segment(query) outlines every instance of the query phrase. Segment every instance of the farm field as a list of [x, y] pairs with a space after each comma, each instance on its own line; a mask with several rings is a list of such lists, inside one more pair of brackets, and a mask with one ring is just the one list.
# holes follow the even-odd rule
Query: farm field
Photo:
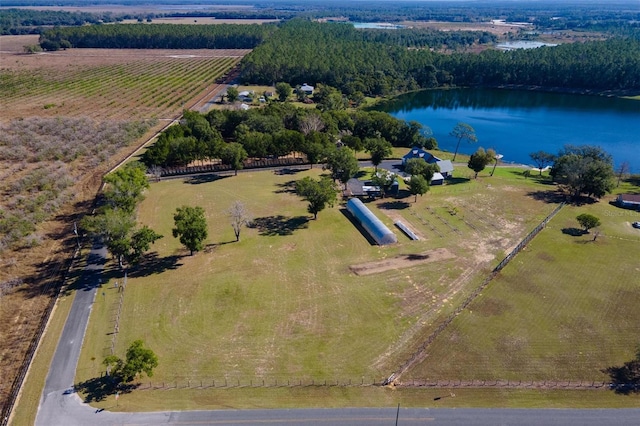
[[[152, 379], [144, 379], [142, 385], [175, 383], [180, 388], [202, 383], [232, 383], [251, 388], [244, 396], [237, 389], [238, 402], [225, 401], [225, 406], [244, 406], [266, 384], [337, 382], [341, 383], [380, 382], [406, 360], [426, 338], [480, 283], [511, 249], [557, 206], [544, 197], [549, 187], [530, 178], [525, 180], [518, 169], [500, 168], [494, 176], [470, 181], [462, 170], [451, 186], [435, 187], [415, 204], [412, 197], [383, 199], [368, 204], [389, 227], [399, 218], [423, 239], [412, 242], [397, 231], [400, 243], [385, 247], [371, 246], [338, 207], [320, 212], [317, 221], [307, 219], [305, 204], [290, 192], [292, 180], [320, 173], [317, 169], [284, 176], [268, 172], [244, 172], [235, 177], [211, 180], [197, 178], [154, 183], [139, 211], [139, 219], [166, 236], [155, 244], [152, 264], [129, 274], [114, 352], [122, 353], [130, 342], [141, 337], [158, 355], [161, 362]], [[437, 356], [441, 361], [438, 379], [483, 379], [491, 375], [493, 365], [483, 366], [483, 355], [445, 339], [447, 329], [428, 350], [427, 360], [405, 374], [399, 381], [437, 377], [425, 371]], [[121, 272], [111, 271], [110, 281], [104, 285], [105, 295], [94, 309], [77, 376], [78, 384], [100, 375], [103, 368], [94, 361], [107, 355], [112, 340], [114, 308], [119, 298], [112, 282], [122, 280]], [[190, 256], [170, 234], [173, 210], [180, 205], [201, 205], [207, 213], [210, 235], [206, 251]], [[350, 267], [372, 261], [386, 261], [402, 254], [418, 255], [446, 248], [454, 257], [364, 276], [352, 274]], [[235, 242], [225, 212], [235, 199], [243, 201], [256, 219], [255, 227], [244, 230], [240, 242]], [[157, 407], [161, 398], [165, 408], [171, 407], [164, 391], [140, 390], [126, 396], [132, 410], [144, 406]], [[481, 304], [489, 293], [499, 290], [503, 279], [533, 275], [519, 266], [530, 253], [527, 248], [475, 302]], [[561, 282], [579, 269], [588, 273], [580, 253], [574, 253], [575, 259], [548, 272]], [[566, 207], [538, 239], [567, 226], [575, 227], [573, 207]], [[597, 356], [607, 366], [620, 362], [633, 351], [620, 343]], [[547, 312], [530, 309], [528, 333], [541, 340], [549, 330], [539, 317]], [[210, 395], [219, 395], [219, 389], [200, 390], [188, 406], [194, 408], [218, 406]], [[613, 231], [618, 226], [606, 225], [599, 240], [592, 245], [572, 243], [581, 248], [601, 247], [617, 243]], [[512, 404], [541, 404], [546, 398], [559, 405], [578, 406], [570, 397], [544, 393], [530, 401]], [[565, 315], [577, 323], [584, 315], [582, 302], [565, 306]], [[607, 338], [620, 342], [636, 329], [627, 321]], [[550, 362], [547, 370], [528, 378], [554, 380], [562, 377], [550, 371], [557, 366]], [[495, 296], [503, 304], [514, 305], [531, 303], [503, 293]], [[177, 409], [194, 389], [172, 390]], [[499, 361], [510, 354], [497, 344], [486, 351]], [[591, 378], [589, 366], [584, 364], [566, 378], [573, 379], [580, 372]], [[612, 308], [608, 314], [610, 321], [621, 320], [625, 313]], [[300, 401], [293, 389], [283, 391], [302, 406], [318, 403]], [[446, 366], [460, 356], [468, 369]], [[460, 339], [472, 339], [477, 330], [470, 325]], [[498, 368], [491, 377], [496, 380], [512, 378]], [[581, 330], [565, 329], [568, 342]], [[607, 395], [599, 399], [614, 407], [617, 401]], [[468, 314], [466, 310], [452, 323], [451, 330]], [[509, 319], [494, 327], [499, 331], [510, 326]], [[588, 208], [616, 208], [602, 202]], [[486, 395], [477, 390], [476, 403]], [[631, 233], [629, 244], [640, 244]], [[325, 405], [339, 404], [332, 396]], [[358, 396], [358, 389], [344, 392]], [[572, 348], [559, 346], [564, 354]], [[605, 331], [593, 328], [594, 336]]]
[[[155, 132], [178, 117], [184, 108], [193, 106], [218, 90], [216, 80], [236, 64], [247, 51], [179, 51], [69, 50], [47, 54], [25, 55], [23, 46], [37, 43], [38, 36], [1, 36], [0, 41], [0, 125], [2, 129], [2, 159], [0, 163], [0, 204], [5, 214], [17, 212], [27, 204], [38, 218], [36, 229], [19, 246], [8, 247], [0, 240], [0, 406], [4, 402], [43, 312], [51, 299], [51, 287], [60, 281], [60, 277], [76, 243], [72, 224], [89, 211], [105, 172], [153, 136]], [[151, 125], [133, 139], [125, 138], [122, 130], [134, 121]], [[38, 187], [54, 187], [56, 197], [34, 190]], [[13, 150], [4, 145], [8, 139], [13, 144], [19, 140], [30, 140]]]
[[[602, 371], [609, 367], [620, 366], [634, 358], [638, 345], [638, 329], [640, 314], [636, 308], [640, 302], [640, 282], [637, 258], [640, 248], [640, 232], [631, 227], [631, 222], [640, 219], [640, 213], [618, 209], [605, 201], [589, 206], [567, 206], [558, 215], [464, 312], [458, 316], [431, 346], [428, 357], [404, 379], [421, 378], [432, 379], [539, 381], [609, 381], [610, 377]], [[578, 227], [575, 217], [586, 211], [602, 219], [601, 235], [593, 242], [593, 234], [573, 236], [573, 231]]]
[[[215, 90], [217, 79], [239, 62], [249, 50], [159, 50], [69, 49], [69, 50], [28, 55], [17, 53], [4, 56], [0, 75], [3, 81], [3, 101], [6, 106], [1, 118], [5, 120], [22, 117], [85, 116], [101, 120], [124, 119], [147, 119], [172, 120], [182, 109], [192, 107], [195, 100]], [[15, 46], [19, 42], [10, 40], [11, 45]], [[23, 36], [14, 36], [26, 41]]]

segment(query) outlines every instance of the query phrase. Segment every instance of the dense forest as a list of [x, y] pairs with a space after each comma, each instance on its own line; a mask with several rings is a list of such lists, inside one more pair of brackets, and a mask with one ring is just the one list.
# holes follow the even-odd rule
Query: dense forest
[[440, 84], [433, 66], [433, 54], [427, 49], [419, 51], [401, 47], [396, 44], [387, 44], [367, 40], [367, 32], [356, 30], [353, 26], [341, 24], [324, 24], [299, 20], [292, 20], [281, 26], [280, 30], [259, 47], [243, 59], [241, 81], [262, 84], [271, 84], [282, 80], [294, 85], [306, 83], [323, 83], [339, 89], [344, 93], [349, 94], [357, 92], [373, 95], [385, 95], [390, 93], [412, 90], [422, 87], [435, 87]]
[[5, 9], [0, 14], [0, 35], [40, 34], [43, 30], [43, 27], [64, 26], [81, 26], [87, 24], [94, 24], [116, 22], [118, 19], [111, 12], [103, 13], [73, 12], [63, 11], [54, 11], [48, 10], [40, 11], [24, 9]]
[[[375, 37], [347, 25], [313, 23], [300, 20], [292, 20], [281, 26], [280, 30], [243, 59], [241, 81], [268, 84], [278, 81], [286, 81], [292, 84], [323, 83], [338, 88], [348, 95], [356, 91], [369, 95], [387, 95], [415, 89], [455, 85], [486, 86], [518, 85], [566, 88], [584, 90], [640, 90], [640, 37], [613, 38], [605, 41], [566, 44], [554, 47], [543, 47], [536, 49], [505, 51], [487, 50], [479, 54], [469, 53], [439, 54], [426, 49], [408, 49]], [[387, 30], [399, 34], [404, 30]]]
[[85, 48], [112, 48], [135, 49], [143, 48], [150, 49], [158, 48], [163, 49], [251, 49], [259, 45], [272, 33], [276, 31], [276, 27], [272, 25], [238, 25], [220, 24], [216, 25], [138, 24], [115, 24], [113, 25], [99, 25], [76, 27], [59, 27], [45, 31], [40, 38], [40, 45], [45, 50], [55, 50], [66, 47]]
[[226, 153], [230, 146], [241, 147], [244, 151], [244, 155], [253, 158], [269, 158], [286, 156], [293, 153], [303, 153], [312, 164], [322, 161], [341, 143], [357, 151], [366, 150], [372, 141], [383, 140], [394, 146], [408, 147], [423, 146], [431, 149], [436, 147], [436, 140], [424, 136], [430, 132], [415, 122], [407, 123], [380, 111], [334, 110], [322, 112], [316, 109], [297, 108], [291, 103], [272, 102], [264, 108], [246, 110], [212, 110], [205, 114], [185, 110], [181, 124], [168, 128], [144, 154], [142, 160], [148, 166], [168, 167], [183, 166], [195, 161], [221, 159], [224, 164], [233, 162], [233, 156]]
[[439, 69], [444, 69], [454, 77], [454, 82], [458, 85], [483, 86], [520, 85], [577, 89], [606, 90], [640, 90], [640, 40], [629, 38], [615, 38], [610, 40], [565, 44], [553, 47], [542, 47], [535, 49], [504, 51], [488, 50], [476, 55], [470, 54], [437, 55], [435, 59], [435, 66]]

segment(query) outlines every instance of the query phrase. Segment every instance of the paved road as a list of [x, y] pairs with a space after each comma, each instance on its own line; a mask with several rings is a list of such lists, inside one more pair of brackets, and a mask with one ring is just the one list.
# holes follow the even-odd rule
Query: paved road
[[[349, 426], [362, 425], [393, 425], [396, 421], [397, 408], [299, 409], [186, 411], [180, 412], [122, 413], [97, 410], [82, 402], [80, 398], [72, 389], [77, 363], [92, 305], [96, 295], [107, 253], [104, 247], [95, 244], [89, 255], [89, 261], [81, 281], [84, 285], [77, 292], [49, 371], [36, 419], [36, 426], [67, 426], [156, 425], [160, 424], [177, 425], [290, 425], [294, 426], [333, 425]], [[480, 409], [457, 409], [401, 408], [399, 412], [398, 425], [475, 425], [480, 426], [513, 425], [523, 426], [544, 425], [582, 426], [599, 425], [639, 425], [640, 409], [598, 410], [568, 410]]]
[[107, 252], [106, 248], [97, 242], [92, 248], [88, 256], [88, 263], [80, 280], [81, 286], [76, 292], [72, 306], [53, 358], [46, 381], [35, 424], [42, 425], [52, 425], [51, 421], [57, 413], [57, 406], [68, 401], [62, 398], [62, 393], [73, 386], [76, 368], [92, 305], [99, 287], [101, 274], [106, 260]]

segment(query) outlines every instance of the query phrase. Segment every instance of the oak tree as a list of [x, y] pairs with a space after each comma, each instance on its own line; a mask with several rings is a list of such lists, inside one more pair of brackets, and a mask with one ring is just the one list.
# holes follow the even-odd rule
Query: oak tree
[[195, 251], [203, 250], [203, 241], [207, 238], [208, 234], [207, 226], [204, 209], [198, 206], [195, 207], [184, 206], [177, 208], [174, 216], [175, 228], [172, 229], [173, 236], [179, 238], [180, 242], [189, 250], [192, 256]]

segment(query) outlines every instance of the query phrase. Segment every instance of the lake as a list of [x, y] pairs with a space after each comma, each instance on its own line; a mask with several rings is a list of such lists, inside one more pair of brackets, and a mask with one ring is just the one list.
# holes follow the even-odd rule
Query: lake
[[349, 22], [357, 29], [398, 29], [407, 28], [403, 25], [386, 23], [367, 23], [353, 22]]
[[527, 91], [492, 89], [453, 89], [449, 90], [429, 90], [402, 95], [376, 108], [389, 113], [397, 118], [409, 121], [414, 120], [431, 129], [440, 149], [453, 152], [458, 140], [448, 135], [458, 122], [465, 122], [474, 128], [479, 142], [472, 145], [463, 140], [460, 144], [459, 153], [472, 154], [478, 147], [491, 148], [504, 156], [502, 161], [531, 165], [530, 153], [540, 150], [555, 154], [566, 144], [577, 145], [597, 145], [612, 155], [616, 166], [625, 161], [629, 162], [633, 173], [640, 173], [640, 101], [608, 97]]

